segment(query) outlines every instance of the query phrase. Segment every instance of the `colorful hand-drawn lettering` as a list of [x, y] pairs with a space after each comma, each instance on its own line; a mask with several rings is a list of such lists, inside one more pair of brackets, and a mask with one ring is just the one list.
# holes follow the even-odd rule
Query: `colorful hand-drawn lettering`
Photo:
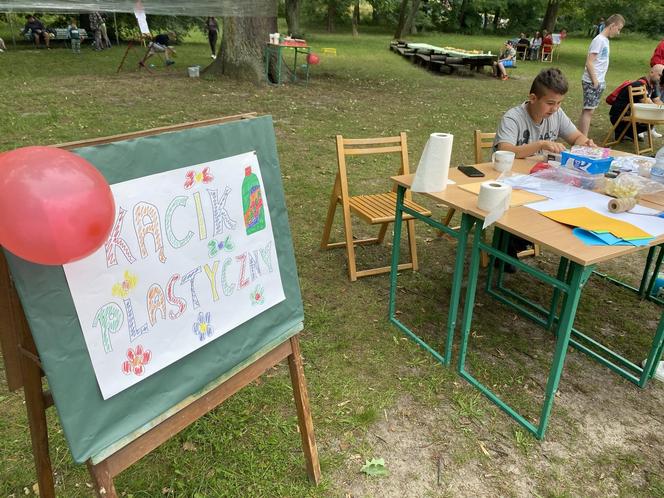
[[114, 284], [112, 288], [112, 295], [120, 298], [125, 299], [129, 296], [130, 291], [134, 289], [138, 282], [138, 277], [127, 270], [125, 270], [124, 275], [124, 281]]
[[214, 330], [210, 322], [211, 318], [210, 312], [202, 313], [204, 312], [199, 312], [197, 322], [193, 324], [193, 330], [194, 334], [198, 336], [200, 341], [204, 341], [207, 337], [208, 338], [212, 335]]
[[212, 182], [214, 178], [210, 173], [210, 167], [205, 167], [202, 171], [198, 172], [194, 170], [188, 171], [185, 176], [184, 188], [189, 189], [197, 183], [204, 183], [206, 184]]
[[245, 177], [242, 184], [242, 197], [244, 217], [244, 222], [247, 235], [257, 232], [265, 228], [265, 218], [260, 183], [257, 176], [251, 172], [251, 166], [245, 167]]
[[257, 285], [251, 293], [250, 298], [252, 305], [260, 305], [264, 303], [265, 299], [264, 293], [264, 289], [262, 285]]
[[137, 345], [135, 350], [128, 348], [127, 353], [127, 360], [122, 363], [122, 372], [127, 375], [133, 373], [138, 376], [140, 376], [145, 372], [144, 365], [149, 363], [152, 357], [152, 354], [150, 350], [144, 350], [142, 345]]
[[210, 240], [208, 243], [209, 257], [214, 257], [219, 251], [224, 250], [229, 252], [234, 249], [234, 245], [229, 235], [223, 241], [219, 242], [215, 240]]

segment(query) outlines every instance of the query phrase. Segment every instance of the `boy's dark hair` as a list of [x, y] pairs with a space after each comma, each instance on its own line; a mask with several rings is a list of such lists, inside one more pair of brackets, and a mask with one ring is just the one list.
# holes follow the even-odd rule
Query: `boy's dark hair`
[[560, 70], [556, 68], [549, 68], [541, 71], [532, 82], [530, 93], [535, 94], [538, 98], [543, 96], [547, 89], [561, 95], [565, 95], [568, 91], [568, 84], [567, 80]]

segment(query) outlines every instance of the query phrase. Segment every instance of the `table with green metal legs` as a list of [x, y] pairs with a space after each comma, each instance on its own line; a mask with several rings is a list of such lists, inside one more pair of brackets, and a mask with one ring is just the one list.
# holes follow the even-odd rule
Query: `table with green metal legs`
[[[457, 231], [429, 217], [423, 216], [419, 213], [405, 206], [403, 201], [406, 187], [398, 184], [395, 222], [392, 249], [389, 302], [389, 310], [388, 314], [390, 322], [397, 326], [402, 332], [434, 357], [439, 362], [446, 366], [450, 365], [454, 331], [456, 327], [457, 315], [463, 275], [463, 269], [468, 235], [472, 229], [475, 219], [465, 214], [462, 215], [461, 226]], [[457, 246], [455, 266], [453, 277], [448, 315], [447, 326], [443, 332], [446, 336], [443, 349], [439, 351], [416, 334], [397, 318], [396, 311], [396, 296], [401, 237], [402, 217], [403, 213], [409, 214], [416, 219], [424, 222], [457, 240]]]
[[[509, 234], [496, 228], [491, 246], [481, 240], [479, 229], [475, 234], [472, 245], [466, 298], [461, 325], [461, 342], [458, 367], [458, 373], [478, 389], [499, 407], [539, 439], [544, 437], [563, 368], [568, 346], [572, 346], [640, 387], [644, 387], [655, 372], [664, 348], [664, 312], [662, 314], [644, 365], [641, 367], [573, 327], [578, 304], [584, 286], [594, 272], [595, 264], [583, 265], [562, 256], [555, 277], [506, 254]], [[491, 257], [492, 264], [488, 267], [485, 291], [494, 298], [514, 309], [522, 315], [554, 333], [555, 347], [538, 422], [533, 424], [466, 370], [465, 365], [479, 270], [480, 251], [486, 251]], [[553, 288], [551, 300], [548, 308], [538, 305], [516, 291], [506, 287], [504, 266], [509, 263]], [[656, 270], [662, 262], [662, 246], [650, 248], [640, 287], [631, 289], [642, 294], [652, 288], [654, 276], [650, 276], [650, 267], [655, 249], [661, 250], [655, 266]], [[496, 257], [499, 262], [494, 269], [493, 261]]]
[[[454, 333], [464, 271], [464, 259], [469, 250], [471, 258], [468, 271], [466, 296], [462, 315], [458, 373], [514, 419], [539, 439], [544, 437], [569, 346], [574, 347], [642, 388], [654, 374], [664, 350], [664, 312], [661, 317], [644, 365], [639, 366], [573, 327], [577, 308], [585, 284], [595, 272], [596, 264], [638, 252], [644, 248], [621, 246], [586, 246], [573, 235], [570, 228], [551, 220], [524, 206], [512, 207], [496, 224], [492, 244], [483, 243], [479, 224], [486, 214], [477, 207], [477, 196], [454, 185], [442, 192], [424, 195], [462, 212], [461, 228], [455, 231], [429, 218], [423, 219], [403, 206], [403, 194], [413, 181], [412, 175], [392, 178], [399, 187], [397, 201], [389, 307], [389, 320], [444, 365], [450, 365]], [[512, 307], [522, 315], [554, 333], [555, 347], [538, 421], [533, 423], [505, 402], [487, 386], [483, 384], [465, 368], [482, 250], [488, 253], [492, 260], [487, 270], [485, 291], [494, 298]], [[396, 316], [397, 265], [399, 256], [401, 216], [404, 211], [457, 239], [456, 260], [448, 315], [445, 346], [441, 352], [434, 349], [403, 324]], [[556, 275], [551, 275], [506, 254], [510, 234], [520, 236], [538, 244], [548, 252], [561, 257]], [[514, 265], [522, 272], [551, 287], [553, 291], [548, 306], [541, 306], [507, 286], [504, 268], [507, 263]], [[664, 257], [664, 237], [659, 237], [649, 250], [643, 275], [639, 288], [631, 288], [641, 296], [658, 301], [649, 295]], [[494, 174], [489, 165], [476, 165], [490, 179]], [[471, 181], [454, 172], [450, 176], [458, 183]], [[516, 160], [514, 169], [525, 169], [528, 165]], [[469, 237], [473, 237], [472, 247], [468, 249]], [[495, 268], [493, 263], [496, 258], [498, 262]]]
[[308, 84], [309, 74], [309, 66], [308, 57], [311, 49], [307, 46], [293, 46], [272, 44], [268, 43], [265, 49], [264, 57], [265, 73], [266, 77], [270, 82], [270, 66], [274, 63], [276, 64], [275, 73], [275, 79], [274, 83], [278, 85], [282, 83], [282, 62], [284, 49], [292, 49], [294, 53], [292, 70], [286, 62], [287, 68], [291, 71], [290, 76], [291, 82], [298, 81], [298, 71], [300, 68], [298, 65], [298, 55], [302, 56], [301, 60], [302, 70], [304, 72], [303, 81]]

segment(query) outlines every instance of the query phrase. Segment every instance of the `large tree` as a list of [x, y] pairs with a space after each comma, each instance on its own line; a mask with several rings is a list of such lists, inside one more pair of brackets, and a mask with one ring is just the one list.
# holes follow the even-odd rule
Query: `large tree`
[[547, 6], [546, 11], [543, 19], [541, 28], [546, 30], [553, 33], [555, 27], [558, 15], [558, 10], [560, 6], [560, 0], [547, 0]]
[[300, 13], [300, 0], [285, 0], [285, 12], [288, 31], [291, 35], [296, 36], [301, 34], [300, 29], [299, 21]]
[[220, 55], [206, 70], [207, 74], [228, 76], [230, 78], [258, 83], [265, 82], [263, 51], [270, 34], [277, 31], [277, 15], [269, 17], [224, 17]]

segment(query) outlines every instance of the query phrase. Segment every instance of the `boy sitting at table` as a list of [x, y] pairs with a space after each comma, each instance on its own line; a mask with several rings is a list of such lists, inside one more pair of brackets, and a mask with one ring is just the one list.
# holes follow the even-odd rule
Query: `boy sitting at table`
[[[501, 120], [494, 141], [494, 149], [511, 151], [515, 153], [517, 158], [523, 158], [537, 154], [549, 152], [559, 153], [567, 148], [555, 140], [562, 138], [571, 145], [580, 145], [595, 146], [594, 142], [579, 131], [560, 107], [568, 88], [568, 81], [558, 68], [549, 68], [541, 71], [533, 81], [527, 101], [507, 111]], [[509, 241], [507, 253], [513, 257], [527, 248], [529, 242], [513, 235]], [[505, 264], [505, 271], [512, 274], [517, 270], [513, 265]]]
[[549, 68], [541, 71], [533, 81], [527, 101], [509, 110], [503, 115], [494, 140], [494, 149], [515, 152], [517, 158], [523, 158], [533, 155], [548, 152], [559, 153], [566, 149], [564, 145], [555, 141], [562, 138], [571, 145], [582, 145], [595, 146], [594, 142], [580, 132], [560, 107], [563, 100], [568, 90], [568, 82], [560, 70], [556, 68]]

